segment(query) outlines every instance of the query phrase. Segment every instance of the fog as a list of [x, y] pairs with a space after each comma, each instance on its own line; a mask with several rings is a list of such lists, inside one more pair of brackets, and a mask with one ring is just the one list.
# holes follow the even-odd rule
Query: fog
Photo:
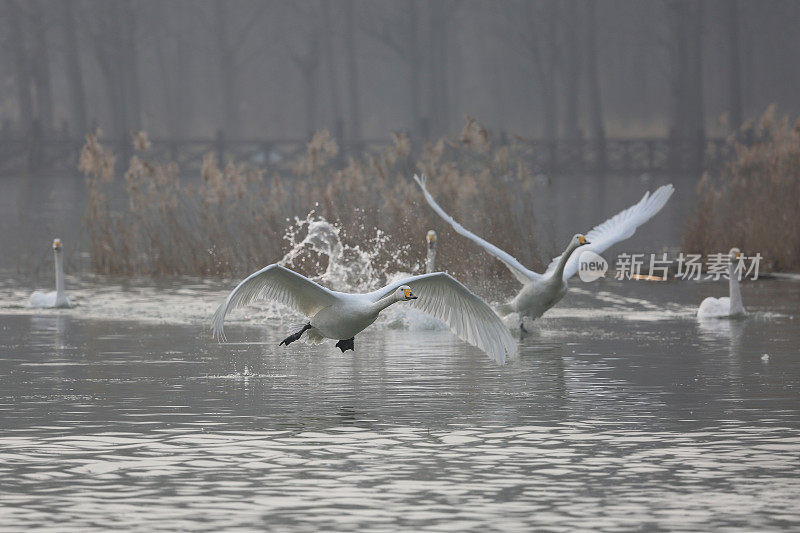
[[3, 44], [0, 50], [0, 116], [5, 137], [22, 138], [36, 126], [43, 135], [77, 137], [99, 126], [110, 137], [123, 138], [129, 130], [142, 129], [157, 138], [213, 137], [220, 130], [230, 138], [303, 139], [322, 127], [346, 139], [387, 139], [392, 131], [405, 131], [418, 140], [459, 130], [467, 113], [494, 131], [503, 131], [531, 138], [657, 137], [706, 135], [723, 137], [732, 127], [761, 113], [770, 102], [789, 115], [799, 112], [800, 71], [796, 68], [800, 3], [787, 1], [560, 1], [294, 1], [196, 0], [186, 1], [4, 0], [0, 5]]

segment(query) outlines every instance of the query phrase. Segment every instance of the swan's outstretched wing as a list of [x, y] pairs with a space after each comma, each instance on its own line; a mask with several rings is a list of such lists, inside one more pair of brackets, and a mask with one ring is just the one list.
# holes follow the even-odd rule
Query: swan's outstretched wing
[[[574, 252], [569, 259], [564, 270], [563, 279], [567, 280], [577, 273], [579, 266], [579, 257], [585, 251], [590, 250], [596, 253], [600, 254], [615, 244], [631, 237], [639, 226], [646, 222], [661, 210], [674, 192], [673, 186], [670, 184], [660, 187], [651, 195], [648, 190], [638, 203], [622, 211], [591, 230], [585, 236], [589, 244], [581, 247]], [[551, 261], [545, 274], [555, 269], [561, 256], [557, 256]]]
[[458, 281], [446, 273], [438, 272], [398, 280], [387, 286], [368, 295], [375, 301], [390, 295], [400, 286], [407, 284], [419, 298], [408, 302], [412, 306], [446, 323], [454, 334], [463, 340], [481, 349], [499, 364], [503, 364], [507, 358], [513, 358], [517, 352], [517, 344], [501, 320], [487, 304]]
[[506, 266], [519, 281], [524, 284], [532, 280], [535, 280], [543, 276], [526, 268], [515, 258], [501, 249], [469, 231], [456, 221], [442, 209], [427, 190], [425, 184], [425, 176], [414, 175], [414, 179], [421, 188], [427, 202], [434, 211], [449, 224], [451, 225], [456, 232], [476, 243], [505, 264]]
[[224, 318], [229, 311], [237, 307], [245, 305], [257, 299], [267, 299], [279, 302], [307, 316], [312, 316], [322, 309], [336, 302], [336, 294], [303, 276], [277, 264], [272, 264], [252, 274], [240, 283], [228, 296], [215, 313], [212, 320], [212, 331], [215, 338], [225, 341], [224, 328]]

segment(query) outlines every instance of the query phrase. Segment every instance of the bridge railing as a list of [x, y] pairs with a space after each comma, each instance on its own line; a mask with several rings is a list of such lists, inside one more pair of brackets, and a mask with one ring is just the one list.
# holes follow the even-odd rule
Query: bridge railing
[[[677, 138], [609, 138], [599, 142], [593, 139], [527, 139], [515, 136], [511, 140], [503, 134], [498, 143], [507, 145], [524, 157], [532, 171], [553, 175], [580, 173], [616, 174], [649, 173], [698, 173], [719, 168], [730, 155], [731, 148], [724, 138], [683, 139]], [[290, 173], [293, 165], [306, 151], [308, 139], [228, 139], [220, 133], [211, 138], [153, 139], [147, 153], [150, 158], [176, 161], [183, 175], [198, 175], [204, 154], [212, 151], [223, 164], [229, 160], [266, 169], [267, 173]], [[78, 155], [84, 139], [61, 137], [56, 138], [0, 135], [0, 176], [30, 172], [76, 172]], [[392, 143], [390, 139], [367, 139], [358, 141], [339, 141], [340, 159], [344, 163], [347, 157], [375, 153]], [[134, 153], [130, 139], [106, 139], [102, 142], [113, 149], [121, 161], [125, 161]]]

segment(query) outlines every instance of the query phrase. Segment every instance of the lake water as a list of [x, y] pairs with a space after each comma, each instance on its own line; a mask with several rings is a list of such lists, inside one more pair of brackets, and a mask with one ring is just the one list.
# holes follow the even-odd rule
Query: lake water
[[522, 340], [520, 357], [501, 367], [446, 332], [395, 317], [379, 322], [356, 338], [356, 352], [340, 353], [333, 345], [277, 347], [295, 320], [268, 305], [234, 315], [227, 329], [231, 343], [219, 345], [208, 337], [209, 315], [230, 286], [190, 279], [161, 284], [67, 279], [76, 309], [33, 311], [22, 307], [32, 287], [7, 275], [0, 285], [0, 529], [107, 530], [443, 530], [798, 529], [800, 519], [800, 281], [764, 280], [743, 285], [750, 319], [698, 323], [692, 314], [704, 296], [725, 294], [725, 283], [577, 282], [575, 289]]

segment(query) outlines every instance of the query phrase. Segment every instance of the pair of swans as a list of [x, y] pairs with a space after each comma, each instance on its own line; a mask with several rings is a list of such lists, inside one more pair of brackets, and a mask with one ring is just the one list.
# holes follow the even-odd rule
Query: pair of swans
[[55, 276], [56, 290], [45, 293], [38, 291], [33, 292], [29, 298], [28, 307], [37, 308], [67, 308], [71, 307], [71, 303], [65, 293], [62, 251], [62, 241], [57, 237], [52, 244], [54, 254]]
[[741, 251], [737, 248], [732, 248], [729, 253], [728, 278], [729, 276], [729, 296], [720, 298], [708, 297], [703, 300], [698, 308], [697, 315], [698, 319], [719, 318], [739, 318], [747, 316], [743, 304], [737, 270], [742, 267], [739, 261], [741, 257]]
[[[224, 340], [224, 320], [229, 311], [257, 299], [275, 300], [305, 315], [310, 320], [280, 343], [287, 346], [305, 336], [307, 342], [318, 343], [327, 338], [337, 340], [336, 346], [343, 352], [354, 349], [354, 337], [375, 321], [382, 310], [398, 302], [404, 302], [446, 323], [456, 336], [486, 352], [489, 357], [501, 364], [517, 354], [517, 345], [498, 315], [487, 304], [448, 274], [434, 271], [436, 233], [430, 231], [426, 238], [428, 245], [426, 268], [428, 273], [395, 281], [378, 290], [361, 294], [332, 291], [295, 272], [277, 264], [270, 265], [252, 274], [238, 285], [218, 308], [212, 319], [212, 332], [217, 339]], [[652, 197], [647, 193], [639, 203], [593, 229], [587, 236], [575, 235], [562, 255], [554, 259], [545, 274], [537, 274], [525, 268], [509, 254], [466, 230], [442, 210], [426, 190], [424, 179], [414, 175], [415, 179], [422, 189], [430, 206], [459, 233], [471, 239], [503, 262], [523, 285], [523, 289], [512, 301], [499, 307], [501, 316], [515, 312], [523, 316], [538, 317], [562, 298], [567, 289], [566, 280], [578, 271], [578, 259], [571, 254], [579, 247], [586, 246], [598, 253], [633, 234], [636, 228], [657, 213], [671, 196], [673, 189], [671, 185], [660, 188]]]
[[523, 320], [525, 316], [536, 319], [560, 301], [567, 292], [569, 279], [578, 272], [580, 254], [574, 252], [579, 248], [600, 254], [612, 246], [632, 236], [638, 227], [646, 222], [661, 210], [675, 191], [671, 184], [660, 187], [651, 195], [648, 191], [638, 203], [622, 211], [594, 228], [585, 235], [579, 234], [574, 235], [561, 255], [553, 259], [544, 273], [536, 273], [523, 266], [516, 258], [466, 229], [443, 210], [427, 190], [425, 176], [414, 175], [414, 179], [421, 189], [427, 202], [434, 211], [458, 233], [472, 241], [506, 265], [517, 280], [522, 284], [522, 288], [512, 300], [499, 306], [496, 311], [503, 317], [515, 313], [519, 315], [521, 331], [525, 331]]

